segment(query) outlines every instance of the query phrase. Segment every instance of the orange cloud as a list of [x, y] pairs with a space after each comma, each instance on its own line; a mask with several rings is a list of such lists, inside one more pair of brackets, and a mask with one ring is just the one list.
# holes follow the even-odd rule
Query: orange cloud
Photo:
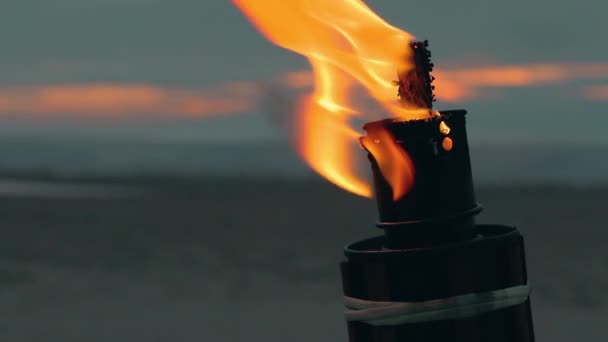
[[[493, 65], [477, 67], [470, 67], [438, 69], [432, 73], [435, 77], [436, 95], [439, 100], [446, 102], [455, 102], [479, 98], [482, 96], [481, 91], [485, 88], [499, 88], [532, 87], [552, 85], [578, 80], [608, 79], [608, 63], [545, 63], [541, 64], [515, 65]], [[304, 88], [312, 86], [313, 79], [311, 74], [307, 71], [287, 72], [279, 78], [280, 82], [293, 88]]]
[[310, 71], [294, 71], [292, 72], [287, 72], [281, 75], [278, 79], [279, 82], [291, 88], [298, 89], [304, 88], [308, 88], [312, 86], [314, 81], [314, 77]]
[[[49, 84], [26, 86], [0, 86], [0, 118], [35, 119], [91, 119], [96, 120], [115, 119], [169, 117], [174, 118], [203, 117], [228, 114], [235, 114], [250, 111], [258, 105], [265, 87], [263, 83], [256, 81], [232, 81], [205, 88], [165, 87], [149, 84], [101, 83], [65, 84], [55, 85]], [[483, 89], [491, 88], [530, 87], [553, 85], [572, 81], [608, 79], [608, 63], [551, 63], [549, 64], [507, 65], [439, 69], [434, 72], [437, 98], [444, 102], [456, 102], [481, 98]], [[313, 84], [312, 74], [308, 71], [294, 71], [279, 75], [273, 80], [280, 86], [296, 90], [310, 88]], [[608, 85], [584, 87], [582, 97], [592, 100], [608, 100]]]
[[583, 88], [583, 92], [582, 93], [583, 97], [590, 100], [601, 101], [608, 101], [608, 85], [593, 85], [595, 86], [590, 86]]
[[37, 119], [65, 117], [66, 118], [117, 119], [123, 118], [168, 116], [175, 117], [200, 117], [243, 112], [254, 106], [256, 101], [250, 82], [235, 82], [224, 84], [212, 89], [197, 89], [162, 87], [145, 84], [129, 84], [107, 83], [22, 86], [18, 87], [0, 87], [0, 117], [30, 118]]
[[439, 99], [448, 102], [453, 102], [480, 97], [480, 89], [487, 88], [532, 87], [558, 84], [570, 81], [581, 80], [604, 79], [608, 78], [608, 63], [589, 63], [585, 64], [579, 63], [554, 63], [548, 64], [513, 65], [475, 67], [440, 70], [433, 73], [436, 77], [436, 94]]

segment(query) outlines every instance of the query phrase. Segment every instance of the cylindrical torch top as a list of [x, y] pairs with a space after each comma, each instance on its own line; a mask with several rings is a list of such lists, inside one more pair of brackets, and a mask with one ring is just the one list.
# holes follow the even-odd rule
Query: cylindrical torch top
[[480, 208], [475, 199], [465, 123], [466, 111], [462, 110], [444, 111], [430, 119], [409, 121], [385, 120], [368, 123], [363, 127], [370, 135], [380, 126], [391, 134], [383, 136], [391, 141], [374, 140], [380, 144], [395, 144], [409, 155], [415, 172], [412, 187], [402, 198], [394, 199], [394, 190], [385, 177], [375, 157], [370, 153], [369, 158], [372, 164], [375, 192], [380, 218], [378, 226], [384, 229], [389, 247], [397, 248], [423, 247], [440, 243], [471, 238], [473, 229], [473, 216], [479, 212]]

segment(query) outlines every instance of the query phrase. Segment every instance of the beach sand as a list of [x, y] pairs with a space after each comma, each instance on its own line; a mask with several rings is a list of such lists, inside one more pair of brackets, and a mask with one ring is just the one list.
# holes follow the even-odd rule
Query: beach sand
[[[0, 341], [87, 341], [269, 341], [347, 341], [346, 328], [342, 315], [341, 292], [338, 265], [342, 258], [342, 249], [347, 243], [381, 233], [374, 226], [376, 215], [374, 202], [345, 193], [324, 182], [306, 181], [223, 180], [191, 182], [132, 182], [119, 185], [129, 189], [114, 196], [38, 196], [34, 194], [0, 194]], [[478, 198], [485, 208], [478, 222], [516, 224], [525, 236], [537, 341], [608, 341], [608, 250], [606, 246], [605, 216], [608, 189], [543, 187], [535, 186], [501, 187], [479, 187]]]

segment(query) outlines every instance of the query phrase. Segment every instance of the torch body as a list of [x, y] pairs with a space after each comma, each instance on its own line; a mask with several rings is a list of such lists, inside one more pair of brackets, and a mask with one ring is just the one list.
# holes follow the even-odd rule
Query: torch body
[[[504, 289], [526, 286], [527, 282], [523, 238], [516, 228], [502, 225], [476, 225], [475, 230], [477, 238], [467, 241], [420, 249], [390, 250], [384, 248], [384, 236], [353, 243], [345, 248], [346, 259], [341, 265], [344, 293], [346, 297], [381, 303], [408, 303], [421, 304], [481, 293], [481, 302], [494, 300], [486, 295]], [[347, 321], [350, 342], [446, 342], [533, 342], [534, 338], [529, 299], [508, 307], [471, 314], [480, 302], [477, 297], [472, 303], [458, 303], [456, 310], [470, 311], [463, 314], [448, 314], [443, 316], [422, 318], [417, 321], [415, 315], [413, 320], [386, 324], [373, 317]]]
[[[384, 235], [349, 244], [345, 249], [346, 259], [341, 265], [349, 338], [351, 342], [532, 342], [534, 338], [523, 239], [516, 227], [501, 225], [484, 225], [475, 223], [474, 216], [482, 210], [475, 198], [465, 123], [465, 110], [442, 112], [427, 120], [407, 121], [384, 120], [370, 123], [364, 127], [373, 142], [380, 144], [388, 143], [395, 144], [408, 153], [416, 170], [413, 186], [405, 196], [396, 198], [374, 155], [369, 153], [380, 220], [376, 225], [384, 231]], [[383, 136], [386, 141], [373, 136], [379, 127], [391, 133]]]

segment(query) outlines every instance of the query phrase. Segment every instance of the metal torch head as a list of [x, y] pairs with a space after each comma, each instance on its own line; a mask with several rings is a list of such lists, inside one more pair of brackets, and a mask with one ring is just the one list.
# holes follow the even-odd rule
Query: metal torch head
[[404, 196], [395, 200], [393, 194], [394, 190], [383, 175], [373, 155], [369, 154], [373, 174], [375, 194], [379, 213], [378, 227], [385, 230], [388, 248], [426, 247], [435, 244], [472, 238], [474, 221], [472, 217], [481, 210], [475, 198], [465, 123], [466, 110], [443, 111], [437, 116], [427, 120], [400, 121], [385, 120], [368, 123], [363, 128], [368, 132], [374, 132], [373, 126], [380, 125], [389, 132], [388, 139], [395, 139], [389, 142], [379, 140], [378, 143], [394, 143], [408, 153], [416, 171], [411, 189]]
[[[403, 196], [394, 196], [396, 192], [404, 189], [394, 189], [384, 176], [377, 160], [370, 151], [369, 158], [372, 165], [375, 192], [380, 218], [378, 226], [385, 231], [387, 247], [393, 249], [423, 247], [454, 241], [472, 239], [474, 224], [473, 216], [481, 210], [475, 199], [465, 121], [466, 110], [458, 110], [435, 112], [430, 109], [434, 100], [432, 81], [434, 79], [430, 74], [433, 68], [427, 48], [429, 42], [411, 42], [413, 68], [399, 73], [399, 95], [402, 101], [415, 105], [420, 108], [428, 108], [432, 114], [429, 119], [408, 121], [389, 119], [368, 123], [363, 127], [371, 141], [381, 144], [389, 144], [403, 150], [408, 155], [414, 171], [402, 170], [414, 174], [413, 182], [408, 183], [407, 193]], [[389, 132], [380, 136], [374, 136], [376, 132]]]

